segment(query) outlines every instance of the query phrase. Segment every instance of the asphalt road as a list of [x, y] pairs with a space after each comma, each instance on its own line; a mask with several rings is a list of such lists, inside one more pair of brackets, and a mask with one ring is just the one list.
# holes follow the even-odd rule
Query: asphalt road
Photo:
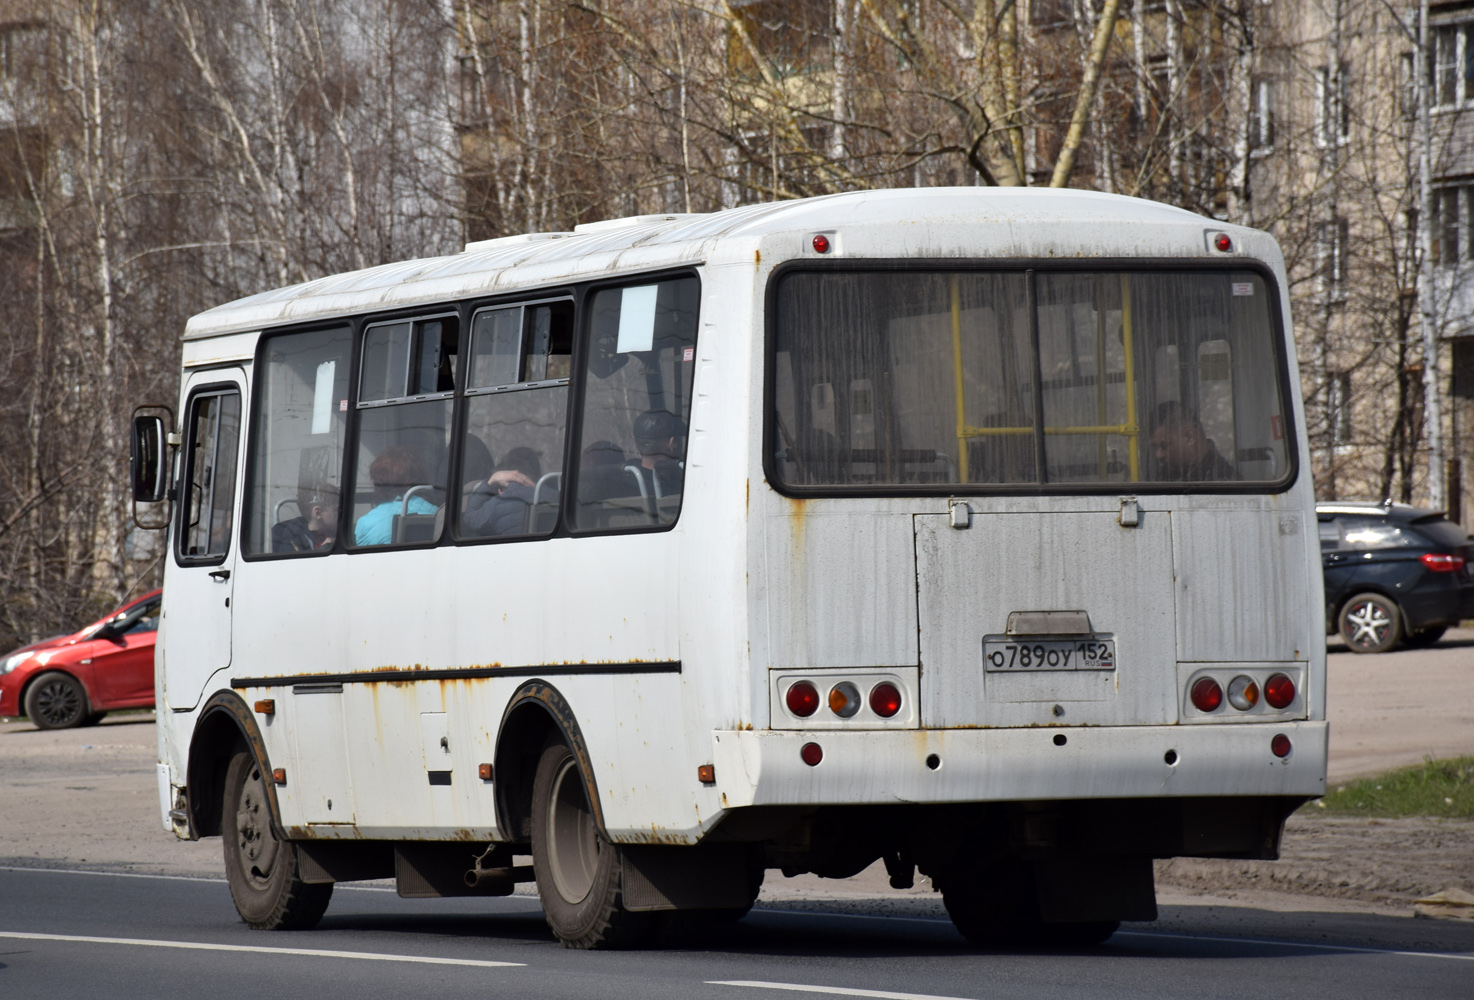
[[1131, 925], [1101, 948], [1043, 953], [984, 952], [969, 947], [944, 920], [758, 909], [734, 927], [709, 937], [686, 936], [640, 952], [575, 952], [552, 941], [535, 899], [402, 901], [389, 889], [340, 887], [322, 924], [311, 932], [253, 932], [240, 923], [221, 880], [3, 868], [0, 872], [0, 995], [9, 998], [333, 998], [589, 998], [620, 997], [749, 1000], [810, 995], [922, 998], [1103, 997], [1469, 997], [1474, 979], [1474, 925], [1345, 914], [1272, 913], [1241, 908], [1174, 907], [1155, 925]]

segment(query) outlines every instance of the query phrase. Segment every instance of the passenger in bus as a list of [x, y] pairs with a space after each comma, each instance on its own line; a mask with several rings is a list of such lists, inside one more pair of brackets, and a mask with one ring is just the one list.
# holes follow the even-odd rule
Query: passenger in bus
[[402, 445], [392, 445], [379, 454], [372, 463], [369, 470], [375, 506], [356, 521], [354, 534], [356, 545], [385, 545], [391, 543], [394, 517], [403, 512], [411, 514], [434, 515], [439, 508], [421, 495], [410, 498], [407, 512], [404, 508], [404, 496], [413, 486], [426, 484], [423, 466], [414, 452]]
[[1191, 409], [1178, 401], [1167, 401], [1157, 407], [1150, 439], [1155, 461], [1155, 479], [1162, 481], [1203, 482], [1235, 481], [1239, 478], [1234, 466], [1219, 453], [1213, 441], [1207, 437], [1197, 416]]
[[557, 505], [558, 489], [551, 481], [543, 484], [540, 492], [536, 486], [541, 476], [541, 463], [537, 452], [530, 447], [517, 447], [508, 451], [487, 480], [477, 486], [467, 498], [461, 519], [462, 533], [482, 536], [523, 534], [530, 530], [530, 514], [535, 494], [539, 505]]
[[273, 553], [311, 551], [331, 547], [337, 532], [339, 500], [338, 489], [330, 486], [307, 486], [300, 491], [296, 503], [302, 513], [298, 516], [278, 523], [272, 527], [272, 542], [271, 549]]
[[665, 410], [652, 410], [641, 414], [634, 422], [633, 435], [640, 457], [638, 469], [647, 481], [655, 484], [654, 494], [662, 497], [681, 493], [684, 472], [681, 460], [684, 456], [687, 427], [677, 416]]

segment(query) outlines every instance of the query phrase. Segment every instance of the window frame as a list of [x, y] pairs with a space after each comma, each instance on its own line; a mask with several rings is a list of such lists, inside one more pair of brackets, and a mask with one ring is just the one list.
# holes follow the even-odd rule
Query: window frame
[[[463, 311], [466, 316], [462, 330], [462, 363], [457, 376], [456, 403], [453, 410], [453, 430], [451, 454], [451, 488], [447, 495], [446, 527], [438, 544], [473, 545], [538, 541], [568, 535], [564, 491], [561, 487], [570, 473], [568, 455], [574, 429], [574, 407], [577, 394], [576, 377], [582, 356], [582, 330], [585, 296], [584, 285], [554, 289], [550, 295], [539, 289], [506, 298], [464, 305]], [[462, 480], [463, 450], [461, 446], [469, 417], [469, 400], [485, 396], [553, 388], [566, 385], [570, 394], [565, 406], [563, 451], [556, 470], [560, 474], [560, 490], [556, 521], [551, 531], [539, 534], [497, 535], [460, 534], [463, 494], [454, 485]], [[553, 302], [570, 302], [574, 308], [569, 377], [475, 387], [469, 386], [473, 365], [473, 338], [476, 317], [484, 313], [515, 307], [526, 308]], [[526, 356], [526, 315], [524, 311], [520, 326], [519, 375]]]
[[592, 315], [586, 304], [594, 295], [605, 290], [660, 283], [689, 277], [697, 282], [696, 338], [693, 344], [693, 362], [691, 408], [686, 416], [687, 436], [683, 467], [689, 458], [691, 434], [690, 419], [695, 410], [696, 376], [700, 366], [701, 331], [705, 305], [705, 285], [699, 264], [651, 272], [623, 274], [587, 283], [581, 286], [575, 319], [576, 327], [573, 361], [573, 377], [570, 395], [571, 415], [563, 481], [569, 486], [562, 491], [558, 529], [548, 537], [569, 536], [578, 538], [659, 533], [673, 530], [680, 522], [686, 510], [684, 482], [681, 505], [670, 523], [599, 529], [574, 529], [571, 506], [577, 497], [579, 467], [572, 457], [583, 440], [584, 402], [584, 380], [577, 374], [583, 372], [591, 329]]
[[[1278, 495], [1289, 491], [1298, 480], [1300, 469], [1299, 443], [1296, 428], [1303, 402], [1298, 402], [1290, 384], [1281, 288], [1270, 267], [1257, 260], [1098, 258], [1080, 261], [1055, 261], [1033, 258], [966, 259], [930, 258], [923, 259], [791, 260], [776, 266], [768, 277], [764, 306], [761, 468], [769, 486], [780, 495], [794, 499], [829, 498], [879, 498], [1121, 495], [1124, 491], [1139, 495], [1185, 494], [1190, 495], [1227, 494]], [[1251, 271], [1264, 280], [1274, 343], [1275, 383], [1283, 405], [1282, 420], [1287, 462], [1284, 474], [1278, 480], [1250, 483], [1234, 481], [1193, 483], [1151, 482], [978, 484], [863, 484], [797, 485], [783, 482], [774, 460], [777, 443], [777, 309], [779, 285], [785, 277], [796, 272], [837, 272], [905, 272], [912, 271], [1078, 273], [1125, 272]], [[1031, 336], [1037, 337], [1037, 323], [1030, 319]]]
[[[259, 334], [254, 349], [249, 381], [249, 411], [245, 418], [245, 464], [241, 484], [242, 510], [244, 514], [244, 499], [254, 490], [257, 452], [260, 443], [256, 432], [264, 393], [258, 391], [258, 376], [266, 370], [264, 354], [267, 344], [276, 337], [337, 330], [346, 327], [349, 331], [347, 388], [349, 405], [344, 429], [345, 443], [339, 462], [340, 486], [339, 510], [340, 522], [348, 514], [345, 507], [347, 475], [352, 471], [348, 443], [356, 432], [357, 422], [356, 398], [361, 349], [361, 336], [366, 324], [360, 316], [341, 316], [304, 324], [265, 329]], [[249, 553], [242, 548], [237, 557], [247, 562], [319, 558], [345, 551], [340, 527], [331, 545], [309, 552], [271, 552]]]
[[[184, 406], [181, 427], [184, 435], [176, 467], [178, 476], [176, 488], [178, 516], [173, 532], [172, 548], [176, 565], [183, 567], [213, 566], [225, 563], [238, 536], [237, 503], [245, 493], [239, 470], [235, 478], [235, 493], [230, 503], [231, 529], [223, 551], [217, 554], [189, 555], [184, 552], [185, 536], [190, 527], [190, 494], [193, 471], [194, 414], [200, 400], [206, 397], [223, 397], [234, 394], [239, 401], [245, 392], [244, 384], [231, 380], [203, 384], [191, 390]], [[238, 471], [248, 432], [244, 400], [241, 400], [236, 460]], [[218, 456], [218, 424], [217, 420], [215, 447]], [[211, 496], [213, 501], [215, 483], [211, 483]]]

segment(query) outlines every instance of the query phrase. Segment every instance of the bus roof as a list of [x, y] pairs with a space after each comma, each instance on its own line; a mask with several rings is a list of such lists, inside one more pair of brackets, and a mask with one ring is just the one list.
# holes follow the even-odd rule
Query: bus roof
[[[1205, 226], [1234, 233], [1250, 232], [1159, 203], [1089, 190], [958, 187], [860, 191], [740, 207], [707, 214], [648, 215], [581, 225], [569, 233], [538, 233], [470, 243], [460, 254], [404, 261], [335, 275], [242, 298], [198, 314], [187, 323], [185, 341], [344, 316], [491, 295], [608, 275], [709, 261], [718, 241], [879, 225], [901, 227], [918, 236], [917, 224], [1003, 227], [1010, 245], [1019, 241], [1016, 226], [1064, 227], [1075, 239], [1068, 256], [1141, 254], [1141, 242], [1119, 226], [1154, 226], [1198, 232]], [[926, 243], [902, 238], [906, 255], [957, 256], [957, 250], [935, 253]], [[1079, 253], [1087, 237], [1093, 252]], [[1197, 251], [1206, 252], [1200, 235], [1196, 237]]]

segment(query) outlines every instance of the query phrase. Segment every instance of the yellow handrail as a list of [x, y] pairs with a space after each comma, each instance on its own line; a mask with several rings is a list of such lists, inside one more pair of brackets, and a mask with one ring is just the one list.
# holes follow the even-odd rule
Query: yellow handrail
[[[1121, 281], [1126, 419], [1124, 423], [1043, 428], [1045, 435], [1118, 435], [1127, 437], [1130, 481], [1139, 481], [1139, 425], [1137, 421], [1132, 323], [1129, 275], [1121, 274]], [[976, 427], [968, 425], [965, 419], [960, 312], [960, 295], [958, 277], [950, 274], [950, 286], [956, 427], [959, 481], [965, 483], [969, 480], [967, 442], [973, 438], [1032, 435], [1035, 429], [1031, 426]], [[1102, 345], [1097, 355], [1098, 407], [1104, 416], [1104, 361]]]

